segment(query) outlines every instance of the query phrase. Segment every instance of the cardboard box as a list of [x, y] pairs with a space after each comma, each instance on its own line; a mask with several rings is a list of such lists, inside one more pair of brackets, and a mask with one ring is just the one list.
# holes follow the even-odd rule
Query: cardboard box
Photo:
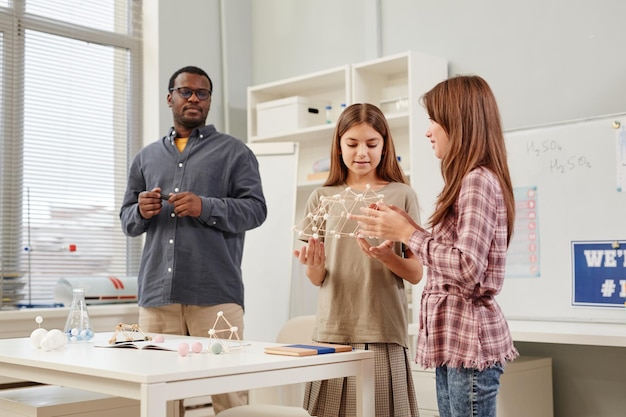
[[257, 105], [257, 136], [268, 136], [275, 135], [280, 133], [317, 125], [321, 125], [326, 123], [326, 103], [319, 101], [315, 101], [303, 96], [295, 96], [287, 98], [259, 103]]

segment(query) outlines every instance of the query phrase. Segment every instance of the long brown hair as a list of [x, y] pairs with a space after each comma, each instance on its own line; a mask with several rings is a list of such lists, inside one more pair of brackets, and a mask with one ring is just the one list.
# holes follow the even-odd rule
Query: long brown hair
[[341, 148], [340, 141], [345, 132], [354, 126], [365, 123], [369, 125], [381, 135], [383, 139], [383, 148], [381, 160], [376, 169], [377, 176], [382, 180], [392, 182], [408, 183], [397, 158], [394, 144], [387, 120], [382, 112], [377, 106], [367, 103], [356, 103], [347, 107], [341, 114], [337, 122], [334, 132], [331, 146], [330, 167], [329, 175], [323, 186], [329, 186], [345, 184], [348, 176], [348, 168], [343, 162], [341, 155]]
[[513, 189], [508, 166], [506, 148], [499, 111], [493, 92], [485, 80], [478, 76], [456, 76], [440, 83], [423, 95], [421, 100], [431, 120], [439, 124], [449, 136], [449, 149], [441, 161], [441, 170], [444, 181], [444, 187], [438, 197], [435, 211], [430, 218], [430, 225], [439, 224], [450, 214], [460, 191], [462, 180], [469, 172], [478, 167], [484, 167], [492, 171], [499, 179], [507, 209], [508, 243], [513, 233], [515, 214], [515, 207]]

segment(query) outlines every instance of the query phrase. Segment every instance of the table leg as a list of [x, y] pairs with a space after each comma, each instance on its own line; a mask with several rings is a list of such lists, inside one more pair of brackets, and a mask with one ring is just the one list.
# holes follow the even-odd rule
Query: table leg
[[160, 383], [158, 384], [142, 384], [141, 389], [140, 417], [167, 417], [166, 385], [165, 383]]
[[361, 360], [361, 369], [356, 377], [357, 387], [357, 417], [375, 417], [375, 386], [374, 363], [374, 358]]

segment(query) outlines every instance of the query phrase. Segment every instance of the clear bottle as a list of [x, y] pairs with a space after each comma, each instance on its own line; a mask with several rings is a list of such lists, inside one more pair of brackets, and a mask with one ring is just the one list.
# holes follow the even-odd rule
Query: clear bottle
[[67, 335], [68, 341], [87, 341], [93, 338], [94, 334], [90, 326], [90, 322], [85, 299], [85, 290], [82, 288], [75, 288], [73, 291], [73, 298], [68, 317], [65, 325], [64, 332]]
[[326, 122], [327, 124], [331, 124], [333, 122], [332, 117], [332, 107], [331, 105], [327, 105], [325, 108], [326, 114]]

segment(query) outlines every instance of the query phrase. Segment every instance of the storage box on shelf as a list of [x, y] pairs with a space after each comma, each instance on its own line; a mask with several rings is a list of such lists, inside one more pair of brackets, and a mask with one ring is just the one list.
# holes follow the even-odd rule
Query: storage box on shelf
[[[552, 358], [528, 356], [521, 356], [514, 361], [506, 364], [505, 369], [500, 381], [500, 389], [497, 400], [497, 416], [502, 417], [553, 417], [552, 374]], [[416, 366], [412, 372], [417, 398], [421, 416], [439, 416], [436, 395], [435, 373], [432, 369], [424, 370]]]
[[257, 104], [257, 131], [259, 136], [268, 136], [313, 126], [326, 124], [326, 108], [328, 103], [312, 100], [306, 97], [297, 96], [260, 103]]
[[[271, 141], [292, 141], [299, 142], [318, 139], [332, 135], [335, 120], [338, 115], [335, 109], [339, 110], [342, 103], [348, 103], [350, 98], [350, 68], [347, 64], [339, 67], [311, 74], [265, 84], [254, 86], [248, 88], [248, 142]], [[315, 116], [303, 113], [308, 111], [308, 104], [313, 104], [312, 108], [321, 107], [321, 115]], [[268, 122], [266, 111], [271, 108], [275, 109], [269, 121], [272, 125], [281, 124], [286, 128], [273, 126], [266, 130]], [[333, 123], [326, 123], [326, 105], [330, 105], [332, 109], [331, 118]], [[297, 114], [294, 118], [294, 111], [297, 107]]]

